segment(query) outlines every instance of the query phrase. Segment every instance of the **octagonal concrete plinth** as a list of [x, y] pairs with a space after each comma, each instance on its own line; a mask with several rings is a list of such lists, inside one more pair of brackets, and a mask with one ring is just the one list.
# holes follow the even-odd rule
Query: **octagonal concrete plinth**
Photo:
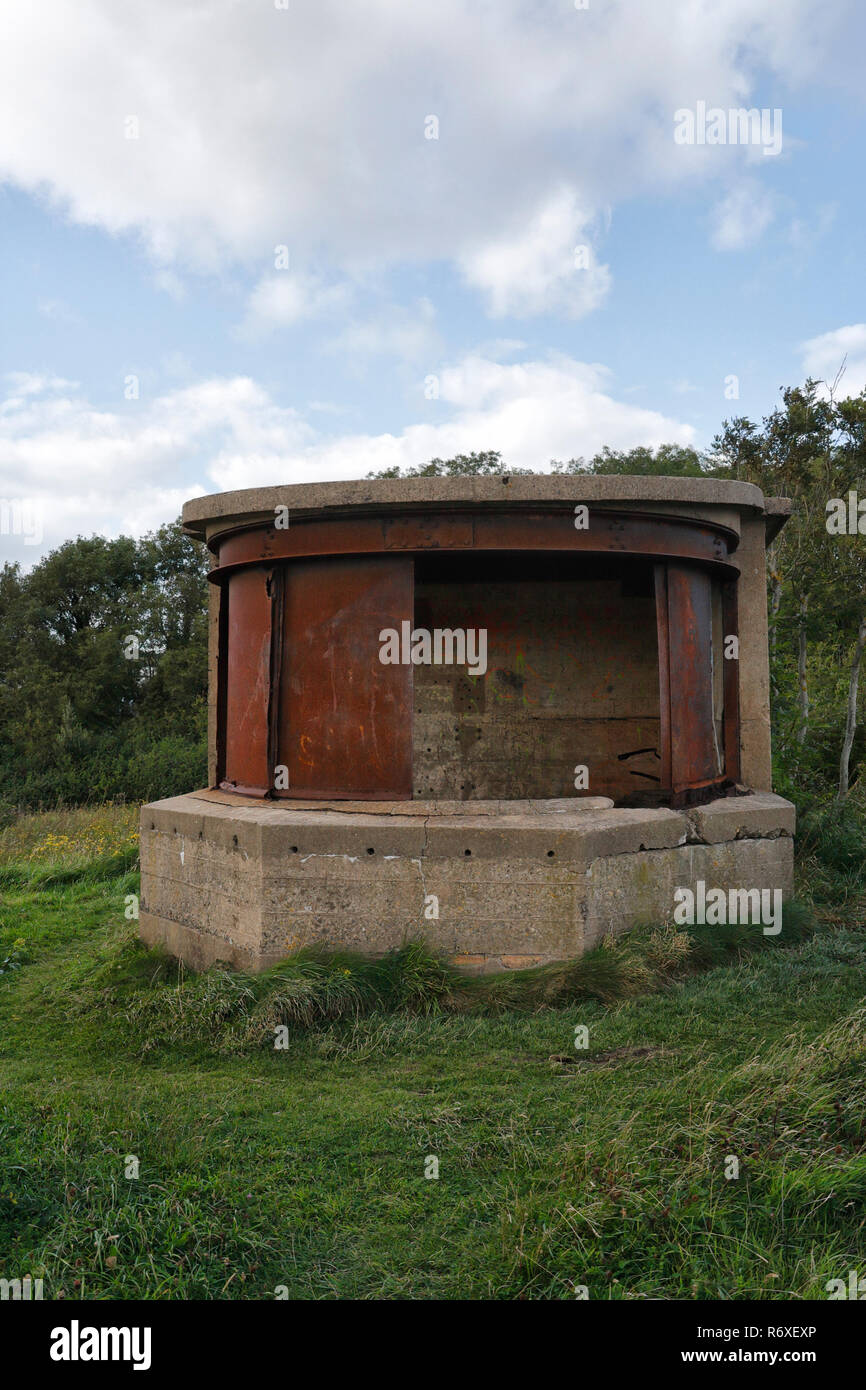
[[516, 968], [576, 957], [607, 933], [618, 934], [636, 923], [671, 920], [677, 887], [780, 890], [785, 898], [793, 891], [794, 806], [766, 792], [720, 799], [692, 810], [617, 809], [605, 798], [509, 802], [424, 802], [370, 803], [272, 802], [206, 790], [144, 806], [141, 818], [141, 938], [162, 945], [198, 970], [220, 959], [238, 968], [260, 970], [306, 945], [322, 942], [377, 955], [417, 935], [465, 968], [483, 971]]

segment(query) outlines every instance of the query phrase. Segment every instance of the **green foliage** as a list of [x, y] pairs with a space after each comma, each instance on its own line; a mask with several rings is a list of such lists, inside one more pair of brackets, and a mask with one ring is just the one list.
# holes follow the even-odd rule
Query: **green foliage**
[[16, 565], [0, 571], [0, 804], [30, 807], [83, 803], [125, 796], [132, 800], [166, 796], [204, 783], [206, 777], [207, 565], [203, 549], [184, 536], [178, 522], [136, 542], [125, 536], [111, 542], [97, 537], [67, 542], [24, 575]]
[[704, 476], [709, 470], [708, 462], [700, 452], [688, 446], [669, 444], [654, 448], [638, 446], [626, 451], [612, 449], [605, 447], [587, 463], [581, 458], [572, 459], [566, 464], [552, 462], [551, 473], [577, 474], [586, 472], [599, 475]]
[[499, 476], [505, 474], [528, 474], [532, 470], [507, 468], [503, 462], [499, 451], [482, 451], [458, 455], [446, 460], [437, 457], [423, 464], [401, 468], [396, 465], [381, 471], [368, 473], [367, 478], [399, 478], [444, 476], [449, 477], [478, 476]]
[[[720, 955], [701, 956], [699, 932], [641, 931], [561, 968], [468, 980], [413, 941], [376, 963], [343, 953], [303, 953], [258, 977], [217, 969], [195, 976], [137, 941], [123, 904], [137, 882], [123, 850], [117, 862], [6, 862], [0, 886], [0, 958], [17, 966], [0, 977], [0, 1268], [44, 1278], [46, 1299], [265, 1299], [284, 1285], [292, 1298], [574, 1299], [579, 1284], [595, 1299], [824, 1299], [826, 1282], [864, 1264], [866, 1089], [866, 940], [862, 929], [811, 932], [789, 907], [781, 940], [729, 941]], [[35, 816], [23, 839], [3, 831], [0, 856], [85, 836], [84, 812]], [[130, 812], [101, 811], [123, 842]], [[289, 1048], [275, 1050], [273, 1027], [289, 1026]], [[426, 1156], [440, 1159], [439, 1181], [424, 1180]], [[725, 1178], [730, 1153], [742, 1164], [737, 1182]], [[575, 1049], [575, 1027], [588, 1027], [589, 1048]], [[126, 1171], [130, 1154], [141, 1164], [136, 1178]]]
[[836, 803], [814, 807], [801, 817], [798, 829], [799, 851], [805, 857], [814, 856], [821, 865], [838, 874], [857, 874], [866, 884], [866, 816], [854, 801], [840, 805]]

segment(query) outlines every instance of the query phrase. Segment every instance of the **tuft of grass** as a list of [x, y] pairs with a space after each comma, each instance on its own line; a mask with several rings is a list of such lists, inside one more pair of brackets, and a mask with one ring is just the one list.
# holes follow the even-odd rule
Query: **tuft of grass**
[[837, 926], [859, 926], [866, 923], [866, 781], [860, 779], [843, 804], [835, 802], [810, 807], [800, 818], [798, 825], [796, 872], [799, 892], [814, 908], [821, 922]]
[[[760, 927], [694, 928], [691, 932], [661, 927], [638, 929], [619, 939], [608, 938], [576, 960], [495, 975], [467, 976], [416, 938], [378, 958], [307, 947], [257, 976], [218, 965], [198, 974], [180, 968], [173, 978], [168, 969], [153, 973], [144, 987], [127, 987], [119, 1006], [143, 1053], [206, 1041], [214, 1051], [232, 1053], [273, 1044], [277, 1028], [304, 1031], [375, 1013], [498, 1015], [507, 1012], [538, 1012], [588, 1000], [607, 1005], [666, 988], [698, 971], [769, 949], [772, 943], [793, 946], [804, 940], [813, 927], [810, 916], [798, 903], [786, 906], [781, 936], [765, 938]], [[91, 1006], [102, 1007], [111, 975], [103, 971]], [[86, 1010], [87, 982], [83, 984], [80, 1007]]]
[[22, 864], [0, 864], [0, 889], [25, 889], [33, 891], [66, 885], [94, 883], [115, 878], [133, 871], [138, 866], [138, 850], [137, 846], [120, 849], [99, 858], [89, 857], [83, 854], [79, 857]]
[[[272, 1299], [281, 1285], [299, 1299], [572, 1299], [581, 1284], [593, 1299], [822, 1299], [829, 1280], [866, 1267], [866, 933], [845, 925], [813, 931], [809, 911], [788, 904], [782, 934], [648, 926], [601, 945], [578, 961], [500, 976], [466, 977], [413, 940], [378, 960], [322, 951], [301, 953], [258, 977], [218, 968], [195, 976], [161, 951], [144, 949], [124, 911], [125, 895], [137, 891], [134, 870], [110, 871], [111, 856], [30, 861], [28, 851], [0, 891], [0, 959], [14, 951], [18, 967], [0, 977], [0, 1272], [45, 1278], [46, 1297], [70, 1299]], [[439, 1182], [424, 1180], [428, 1155], [440, 1158]], [[275, 1026], [290, 1029], [287, 1049], [273, 1048]], [[577, 1026], [588, 1028], [588, 1049], [575, 1049]], [[740, 1163], [737, 1181], [725, 1176], [731, 1154]]]

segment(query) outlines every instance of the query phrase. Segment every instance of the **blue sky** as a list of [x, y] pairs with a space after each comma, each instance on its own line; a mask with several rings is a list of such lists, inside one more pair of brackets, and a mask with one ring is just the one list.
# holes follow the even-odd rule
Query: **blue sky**
[[[174, 517], [187, 496], [231, 487], [362, 476], [370, 469], [478, 448], [498, 448], [509, 463], [537, 468], [600, 448], [677, 441], [706, 445], [727, 415], [768, 413], [781, 385], [834, 374], [846, 356], [845, 392], [866, 386], [862, 57], [866, 11], [851, 0], [809, 1], [593, 0], [581, 11], [569, 0], [443, 0], [434, 8], [381, 0], [287, 0], [287, 9], [265, 0], [151, 0], [145, 11], [97, 0], [46, 4], [7, 9], [0, 38], [0, 298], [0, 558], [28, 564], [71, 535], [144, 531]], [[700, 104], [781, 112], [782, 150], [767, 156], [757, 141], [685, 146], [674, 141], [675, 113]]]

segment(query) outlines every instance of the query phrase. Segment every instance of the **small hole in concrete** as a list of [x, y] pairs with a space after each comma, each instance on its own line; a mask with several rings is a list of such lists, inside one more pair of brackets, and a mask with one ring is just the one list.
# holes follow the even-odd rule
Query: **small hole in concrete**
[[151, 822], [150, 827], [150, 831], [154, 831], [156, 827], [154, 822]]
[[471, 856], [472, 852], [471, 849], [466, 849], [464, 852], [465, 856]]
[[367, 852], [369, 855], [373, 855], [375, 852], [374, 848], [369, 848], [368, 847]]
[[233, 835], [233, 846], [237, 847], [239, 842], [238, 839], [237, 835]]
[[555, 851], [551, 850], [550, 849], [547, 853], [547, 857], [554, 857], [555, 855]]
[[298, 847], [296, 846], [292, 846], [291, 848], [291, 852], [294, 853], [298, 853]]
[[203, 831], [200, 830], [198, 833], [198, 837], [200, 840], [203, 839]]

